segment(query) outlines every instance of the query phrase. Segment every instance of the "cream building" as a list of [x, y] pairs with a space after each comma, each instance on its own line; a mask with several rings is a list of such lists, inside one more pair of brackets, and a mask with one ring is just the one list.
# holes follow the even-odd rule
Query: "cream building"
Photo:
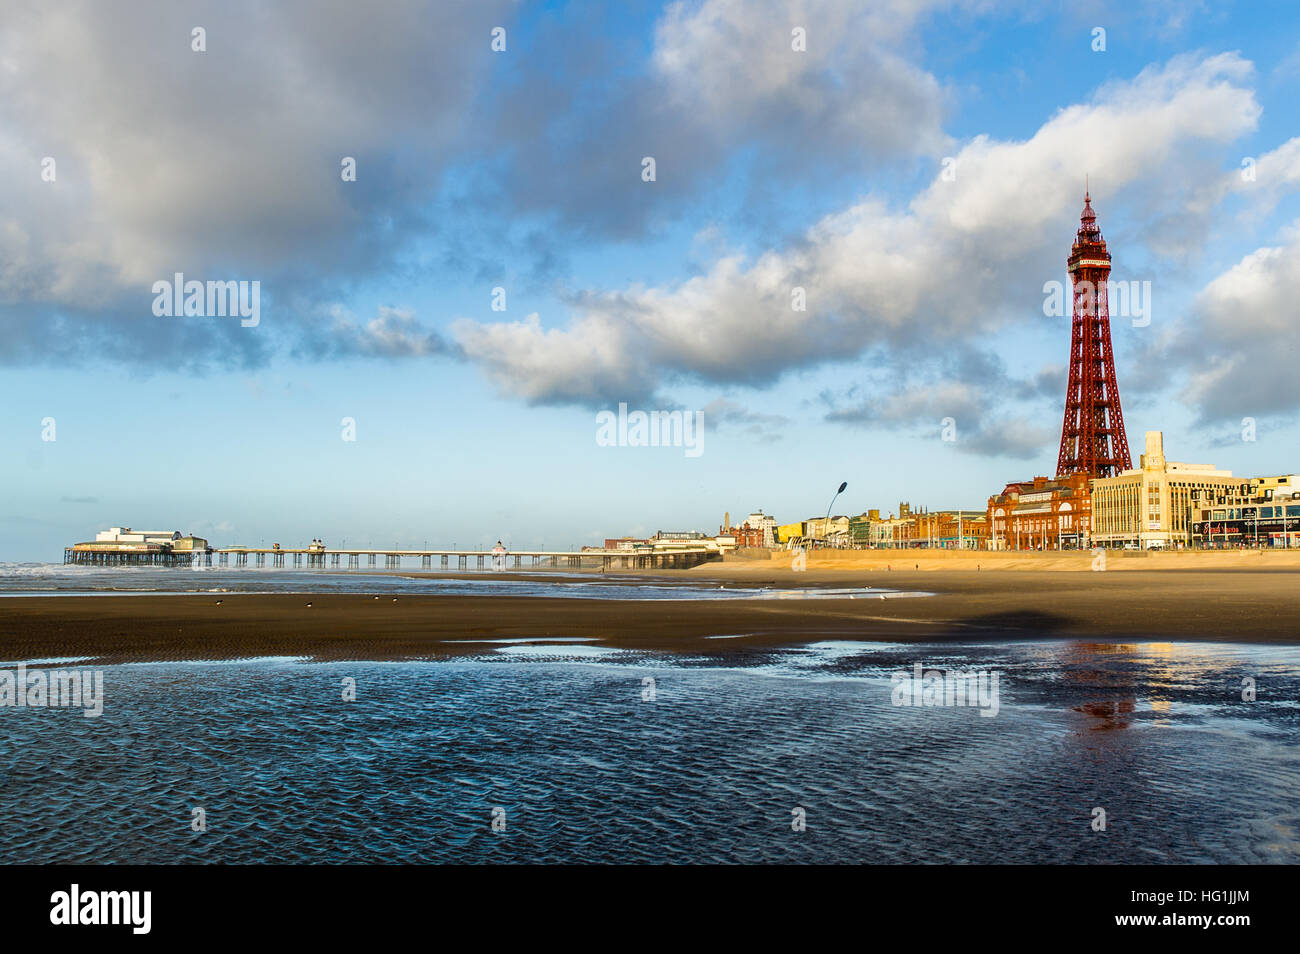
[[1092, 539], [1094, 546], [1109, 547], [1137, 546], [1143, 548], [1186, 546], [1189, 538], [1189, 509], [1192, 505], [1194, 491], [1200, 499], [1228, 492], [1242, 482], [1230, 473], [1207, 465], [1165, 461], [1162, 432], [1152, 431], [1145, 434], [1145, 449], [1138, 467], [1115, 476], [1091, 481]]
[[761, 510], [749, 514], [746, 520], [750, 527], [761, 530], [763, 535], [763, 546], [770, 548], [777, 545], [776, 534], [777, 522], [773, 516], [767, 515]]
[[103, 543], [170, 545], [174, 540], [182, 539], [179, 531], [136, 531], [129, 527], [113, 527], [106, 531], [98, 531], [94, 542]]
[[1203, 495], [1193, 508], [1193, 540], [1195, 546], [1212, 548], [1246, 546], [1300, 548], [1300, 475], [1289, 474], [1269, 477], [1252, 478], [1227, 493], [1216, 496]]

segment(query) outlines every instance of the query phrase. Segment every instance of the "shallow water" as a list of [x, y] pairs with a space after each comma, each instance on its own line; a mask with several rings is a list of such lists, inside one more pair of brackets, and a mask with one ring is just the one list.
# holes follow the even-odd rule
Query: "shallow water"
[[[104, 668], [104, 716], [86, 719], [78, 709], [0, 708], [0, 848], [9, 862], [391, 861], [570, 862], [1300, 862], [1300, 754], [1300, 649], [1196, 643], [1096, 644], [1066, 642], [909, 646], [867, 643], [830, 643], [725, 662], [708, 655], [684, 658], [618, 652], [585, 658], [586, 645], [533, 642], [484, 646], [482, 657], [441, 662], [324, 664], [291, 660], [132, 664]], [[983, 717], [977, 708], [894, 706], [895, 685], [908, 686], [916, 662], [928, 669], [999, 674], [998, 714]], [[1257, 680], [1257, 701], [1240, 699], [1244, 676]], [[195, 806], [206, 810], [207, 832], [190, 831]], [[344, 678], [356, 679], [356, 701], [341, 700]], [[1097, 806], [1108, 813], [1105, 832], [1090, 828]], [[505, 831], [491, 830], [493, 808], [504, 809]], [[792, 831], [795, 808], [805, 810], [806, 831]]]
[[[408, 577], [397, 571], [359, 570], [303, 570], [263, 568], [223, 569], [217, 568], [101, 567], [0, 563], [0, 596], [148, 595], [286, 593], [332, 593], [542, 597], [633, 600], [870, 598], [895, 598], [930, 595], [875, 587], [814, 587], [795, 589], [760, 586], [735, 586], [713, 582], [676, 583], [625, 575], [521, 569], [513, 571], [538, 579], [519, 579], [487, 569], [471, 577]], [[425, 572], [407, 568], [404, 573]]]

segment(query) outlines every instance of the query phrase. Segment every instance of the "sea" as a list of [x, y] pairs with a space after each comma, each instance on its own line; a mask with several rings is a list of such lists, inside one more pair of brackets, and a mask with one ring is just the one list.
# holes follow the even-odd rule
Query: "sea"
[[[102, 716], [76, 707], [0, 706], [0, 851], [10, 863], [907, 863], [1247, 864], [1300, 863], [1300, 647], [1198, 642], [1015, 641], [927, 644], [834, 641], [774, 651], [728, 652], [723, 633], [685, 655], [618, 650], [570, 639], [485, 640], [476, 656], [424, 662], [328, 662], [291, 658], [102, 665], [88, 658], [1, 661], [0, 672], [39, 669], [103, 673]], [[205, 592], [188, 586], [294, 588], [287, 570], [237, 578], [174, 570], [0, 567], [0, 593]], [[598, 600], [625, 586], [635, 599], [719, 598], [717, 590], [675, 585], [654, 591], [643, 579], [596, 583], [574, 576], [518, 584]], [[315, 592], [325, 586], [410, 587], [426, 583], [387, 576], [348, 583], [308, 572]], [[488, 579], [431, 581], [490, 599], [517, 584]], [[755, 588], [721, 598], [774, 598]]]

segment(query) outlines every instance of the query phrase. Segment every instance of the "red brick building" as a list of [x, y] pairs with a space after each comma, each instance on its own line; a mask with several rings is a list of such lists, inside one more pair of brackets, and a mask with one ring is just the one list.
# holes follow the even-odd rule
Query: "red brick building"
[[1091, 499], [1088, 476], [1084, 473], [1051, 479], [1040, 476], [1032, 480], [1008, 483], [1002, 492], [989, 498], [987, 513], [988, 550], [1037, 550], [1086, 549], [1091, 546]]
[[[765, 536], [764, 529], [760, 527], [753, 527], [747, 522], [740, 526], [732, 526], [729, 532], [735, 539], [735, 545], [739, 548], [755, 547], [760, 548], [765, 546]], [[723, 535], [724, 531], [721, 527], [718, 535]]]

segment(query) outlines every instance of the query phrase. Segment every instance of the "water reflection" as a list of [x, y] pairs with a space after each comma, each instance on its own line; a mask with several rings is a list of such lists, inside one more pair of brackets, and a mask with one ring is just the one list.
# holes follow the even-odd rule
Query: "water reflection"
[[[630, 653], [578, 662], [500, 653], [495, 643], [479, 659], [432, 663], [310, 663], [288, 661], [107, 666], [103, 718], [54, 710], [9, 710], [0, 719], [0, 751], [19, 752], [0, 788], [0, 849], [9, 861], [248, 862], [272, 861], [1086, 863], [1300, 863], [1300, 814], [1294, 794], [1300, 782], [1300, 649], [1216, 644], [1075, 642], [948, 644], [827, 643], [745, 657], [713, 657], [719, 641], [702, 640], [696, 658]], [[999, 673], [1002, 699], [995, 718], [970, 708], [897, 706], [891, 702], [892, 676], [925, 668]], [[211, 830], [201, 838], [177, 839], [177, 805], [208, 804]], [[510, 833], [497, 838], [487, 826], [492, 806], [507, 807]], [[808, 831], [791, 836], [791, 806], [807, 809]], [[1241, 700], [1241, 677], [1258, 680], [1258, 701]], [[357, 701], [338, 700], [343, 676], [356, 679]], [[1089, 827], [1097, 806], [1108, 814], [1105, 833]], [[574, 646], [539, 644], [549, 653]]]

